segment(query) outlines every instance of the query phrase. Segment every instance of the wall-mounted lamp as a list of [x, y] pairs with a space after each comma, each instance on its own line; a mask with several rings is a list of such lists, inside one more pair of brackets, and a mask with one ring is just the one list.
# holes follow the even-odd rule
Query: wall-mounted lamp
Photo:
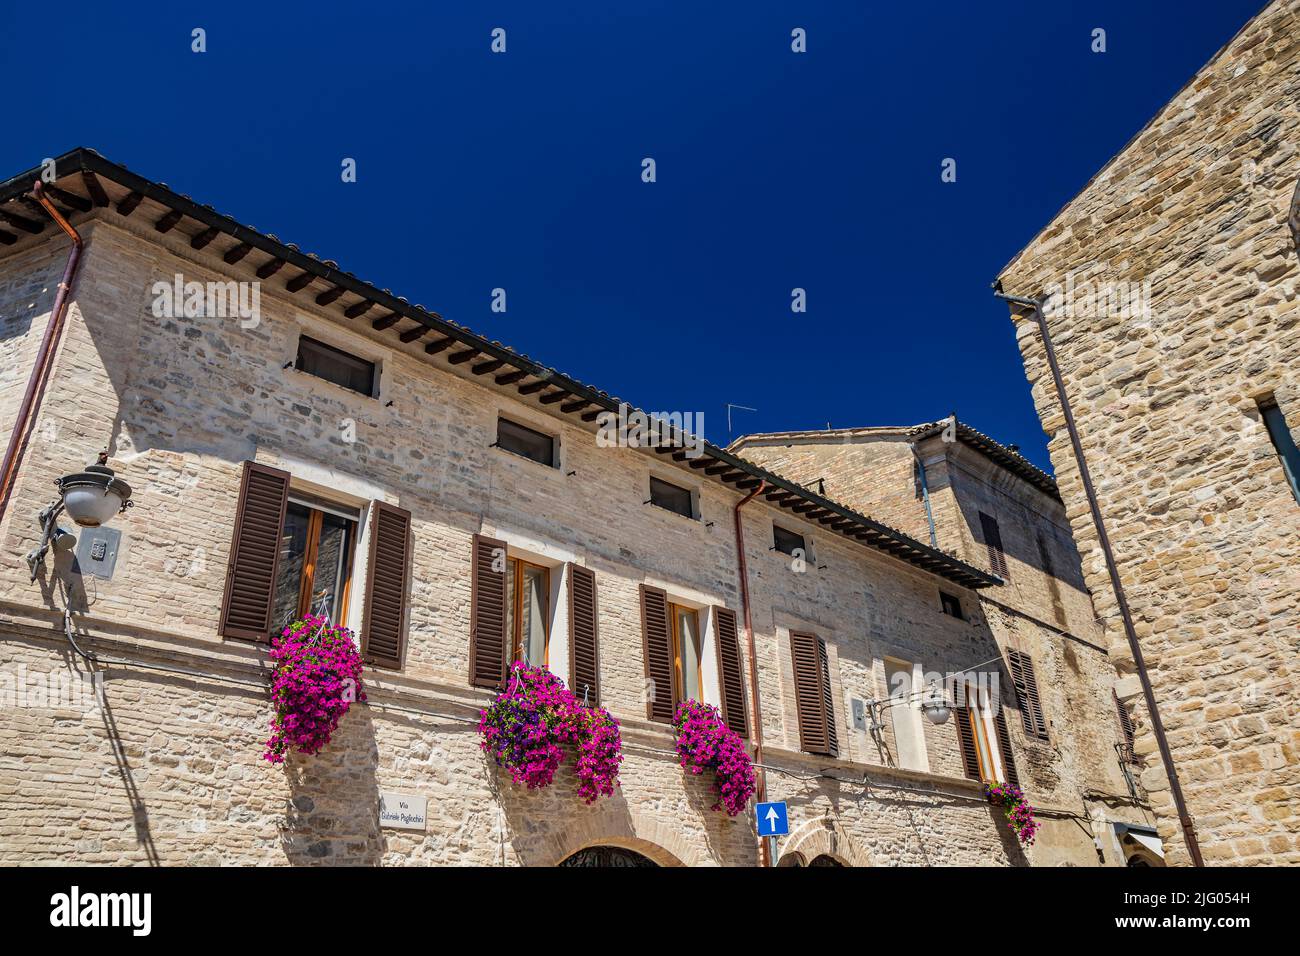
[[951, 707], [946, 695], [941, 687], [932, 683], [922, 703], [922, 708], [926, 716], [933, 724], [941, 725], [947, 722], [951, 714]]
[[82, 471], [69, 474], [54, 481], [59, 491], [59, 498], [49, 504], [38, 515], [43, 533], [38, 547], [26, 556], [33, 582], [51, 545], [58, 550], [69, 550], [77, 541], [73, 534], [57, 526], [56, 522], [60, 514], [65, 512], [80, 527], [98, 527], [108, 522], [116, 515], [133, 506], [130, 486], [118, 477], [107, 464], [107, 452], [100, 452], [96, 464], [89, 465]]

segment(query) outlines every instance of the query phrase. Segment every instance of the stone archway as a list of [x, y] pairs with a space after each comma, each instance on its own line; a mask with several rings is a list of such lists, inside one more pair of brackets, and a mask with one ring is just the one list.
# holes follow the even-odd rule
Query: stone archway
[[829, 817], [823, 817], [807, 822], [792, 833], [781, 850], [778, 866], [832, 866], [863, 867], [871, 865], [869, 856], [859, 849], [837, 821]]
[[659, 866], [652, 859], [634, 851], [615, 846], [605, 845], [596, 845], [579, 850], [556, 865], [560, 867], [578, 867], [651, 868]]
[[594, 812], [583, 816], [547, 840], [548, 859], [528, 861], [529, 865], [557, 866], [580, 851], [598, 847], [608, 847], [636, 854], [661, 867], [702, 866], [717, 865], [717, 861], [686, 842], [679, 829], [672, 828], [651, 817], [634, 812], [623, 814]]

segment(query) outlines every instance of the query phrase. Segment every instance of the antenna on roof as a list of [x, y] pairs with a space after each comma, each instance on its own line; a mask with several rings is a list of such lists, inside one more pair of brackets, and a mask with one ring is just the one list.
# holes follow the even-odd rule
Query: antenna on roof
[[733, 409], [757, 412], [756, 408], [740, 405], [727, 403], [727, 410], [728, 444], [733, 440], [732, 429], [732, 411]]

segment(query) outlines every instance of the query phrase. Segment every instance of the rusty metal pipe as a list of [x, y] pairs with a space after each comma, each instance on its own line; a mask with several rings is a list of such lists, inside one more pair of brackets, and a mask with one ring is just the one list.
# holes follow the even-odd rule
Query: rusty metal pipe
[[62, 279], [58, 286], [52, 310], [8, 443], [0, 470], [0, 520], [4, 518], [16, 479], [17, 471], [30, 436], [30, 431], [38, 412], [65, 322], [71, 288], [79, 266], [83, 245], [81, 235], [58, 211], [45, 194], [39, 179], [33, 185], [33, 195], [54, 221], [69, 237], [73, 244], [69, 254]]
[[[760, 480], [757, 486], [734, 506], [734, 518], [743, 619], [745, 629], [748, 660], [751, 717], [755, 743], [755, 763], [758, 767], [756, 799], [762, 803], [766, 796], [766, 771], [763, 767], [763, 750], [762, 719], [758, 683], [755, 645], [752, 622], [746, 557], [741, 509], [767, 487], [766, 481]], [[759, 836], [761, 866], [768, 867], [773, 866], [767, 838]]]

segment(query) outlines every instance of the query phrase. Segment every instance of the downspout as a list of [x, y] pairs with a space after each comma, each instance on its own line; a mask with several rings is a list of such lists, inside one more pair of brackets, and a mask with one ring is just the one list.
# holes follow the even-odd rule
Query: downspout
[[[745, 545], [741, 514], [741, 509], [766, 488], [766, 481], [760, 480], [757, 486], [734, 506], [734, 518], [742, 610], [748, 657], [750, 707], [755, 745], [754, 761], [758, 768], [756, 802], [764, 802], [766, 798], [766, 771], [763, 765], [763, 748], [762, 719], [759, 694], [755, 644], [752, 623]], [[761, 866], [768, 867], [773, 866], [767, 838], [759, 836]]]
[[930, 544], [932, 548], [938, 548], [936, 528], [932, 510], [931, 500], [929, 494], [925, 466], [918, 448], [912, 445], [915, 457], [916, 464], [928, 525]]
[[1043, 310], [1045, 299], [1032, 299], [1005, 294], [995, 289], [994, 296], [1012, 304], [1032, 309], [1037, 323], [1087, 500], [1140, 682], [1154, 733], [1165, 769], [1188, 851], [1194, 866], [1204, 867], [1193, 819], [1188, 811], [1133, 621], [1082, 447], [1076, 423], [1070, 406]]
[[8, 443], [0, 470], [0, 521], [4, 517], [16, 478], [17, 469], [27, 445], [31, 426], [38, 412], [65, 322], [71, 287], [77, 272], [83, 247], [82, 237], [58, 211], [46, 196], [40, 181], [35, 181], [32, 194], [54, 221], [71, 239], [72, 245], [65, 268], [63, 278], [58, 287], [52, 310]]

